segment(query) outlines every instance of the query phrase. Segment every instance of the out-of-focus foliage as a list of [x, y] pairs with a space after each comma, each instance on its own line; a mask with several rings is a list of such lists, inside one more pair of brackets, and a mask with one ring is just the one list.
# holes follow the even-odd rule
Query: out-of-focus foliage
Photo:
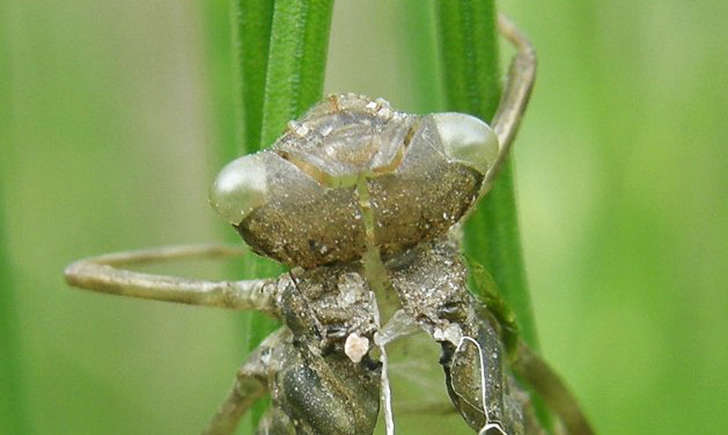
[[[20, 334], [22, 400], [35, 433], [195, 433], [202, 427], [229, 387], [240, 358], [237, 313], [96, 295], [67, 288], [60, 277], [64, 265], [78, 257], [110, 251], [171, 243], [221, 240], [228, 229], [207, 207], [207, 185], [221, 163], [209, 153], [226, 132], [233, 98], [220, 96], [229, 79], [227, 37], [217, 37], [208, 2], [9, 1], [2, 5], [0, 32], [10, 86], [2, 86], [1, 107], [9, 116], [1, 136], [6, 247], [13, 267], [13, 291]], [[501, 4], [530, 35], [540, 54], [540, 77], [514, 153], [522, 241], [542, 351], [572, 385], [600, 433], [684, 433], [716, 433], [727, 426], [728, 352], [723, 335], [728, 328], [728, 295], [722, 273], [728, 265], [728, 175], [726, 110], [728, 69], [725, 2], [532, 1], [518, 0]], [[326, 90], [360, 92], [389, 99], [394, 106], [408, 111], [442, 96], [441, 89], [424, 98], [412, 77], [422, 77], [429, 62], [406, 51], [407, 38], [431, 37], [401, 32], [408, 10], [377, 2], [338, 2], [334, 9]], [[224, 275], [217, 268], [189, 266], [166, 271], [214, 277]], [[501, 64], [511, 52], [503, 46]]]

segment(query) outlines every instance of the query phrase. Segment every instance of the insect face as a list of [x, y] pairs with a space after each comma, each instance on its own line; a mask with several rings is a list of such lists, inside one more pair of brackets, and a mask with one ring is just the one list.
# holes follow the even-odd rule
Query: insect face
[[248, 244], [258, 252], [288, 264], [311, 268], [325, 264], [356, 260], [366, 251], [368, 241], [380, 247], [383, 254], [393, 254], [442, 234], [462, 217], [479, 195], [484, 176], [496, 160], [498, 145], [495, 135], [488, 125], [476, 118], [464, 114], [446, 113], [420, 116], [394, 112], [386, 101], [347, 94], [331, 97], [315, 106], [297, 122], [292, 122], [286, 132], [270, 149], [235, 160], [222, 170], [211, 189], [211, 203], [221, 216], [234, 225]]

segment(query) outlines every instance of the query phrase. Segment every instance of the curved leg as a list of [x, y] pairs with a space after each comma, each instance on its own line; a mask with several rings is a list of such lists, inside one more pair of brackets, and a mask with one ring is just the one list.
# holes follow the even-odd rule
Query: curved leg
[[209, 281], [143, 273], [126, 270], [119, 267], [194, 257], [217, 258], [244, 254], [243, 249], [222, 245], [190, 245], [114, 253], [80, 260], [68, 266], [65, 271], [66, 281], [73, 286], [105, 293], [164, 301], [176, 302], [195, 305], [222, 307], [233, 309], [253, 309], [277, 316], [278, 310], [275, 304], [275, 280], [266, 279], [235, 281]]
[[225, 400], [221, 405], [204, 432], [207, 435], [225, 435], [234, 433], [240, 419], [256, 400], [263, 396], [268, 390], [267, 385], [271, 372], [276, 370], [266, 361], [275, 350], [286, 345], [286, 339], [291, 335], [286, 327], [279, 329], [271, 334], [257, 347], [237, 373], [235, 382], [230, 392]]
[[208, 435], [225, 435], [233, 433], [239, 420], [255, 401], [268, 391], [272, 392], [272, 406], [258, 425], [258, 434], [345, 434], [368, 435], [372, 433], [376, 424], [379, 407], [379, 382], [382, 367], [367, 357], [358, 363], [353, 363], [343, 352], [331, 350], [322, 354], [320, 349], [311, 348], [312, 343], [306, 343], [306, 336], [294, 335], [288, 327], [283, 327], [266, 338], [238, 372], [234, 386], [204, 432]]
[[521, 32], [508, 18], [500, 14], [498, 18], [498, 24], [499, 32], [515, 46], [517, 53], [511, 63], [506, 84], [496, 113], [491, 123], [499, 142], [499, 149], [498, 158], [495, 164], [486, 175], [484, 183], [488, 183], [492, 181], [507, 155], [517, 131], [522, 117], [526, 109], [535, 80], [537, 62], [535, 50], [528, 39]]
[[511, 365], [515, 373], [535, 389], [549, 407], [553, 411], [560, 417], [569, 434], [589, 435], [593, 433], [586, 418], [580, 409], [578, 402], [568, 389], [561, 379], [538, 354], [534, 352], [519, 338], [515, 315], [502, 297], [495, 283], [483, 266], [476, 262], [471, 260], [470, 265], [470, 271], [473, 275], [478, 294], [477, 298], [479, 304], [494, 316], [501, 327], [500, 334], [506, 345], [508, 355], [512, 361]]
[[520, 341], [517, 347], [513, 365], [514, 371], [537, 391], [547, 404], [559, 417], [570, 435], [592, 435], [594, 432], [579, 406], [578, 402], [557, 374], [535, 353], [524, 343]]

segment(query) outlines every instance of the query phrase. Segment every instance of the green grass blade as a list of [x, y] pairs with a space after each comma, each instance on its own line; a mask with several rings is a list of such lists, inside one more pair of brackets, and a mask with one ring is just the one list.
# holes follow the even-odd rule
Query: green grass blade
[[[223, 150], [227, 162], [241, 155], [252, 153], [261, 149], [261, 131], [270, 40], [274, 3], [267, 0], [232, 0], [231, 9], [234, 83], [237, 121], [237, 139], [232, 146], [232, 152]], [[272, 330], [276, 328], [277, 324], [259, 313], [244, 313], [241, 317], [241, 335], [245, 355], [251, 352], [265, 337]], [[241, 270], [243, 277], [274, 276], [281, 272], [282, 268], [275, 262], [251, 254], [243, 258]], [[254, 430], [268, 403], [263, 402], [255, 405], [250, 414], [250, 421]]]
[[440, 45], [446, 103], [448, 109], [469, 113], [484, 119], [491, 119], [498, 105], [500, 94], [500, 75], [497, 40], [495, 30], [495, 9], [493, 0], [443, 0], [436, 3]]
[[[264, 114], [266, 80], [269, 61], [269, 51], [274, 8], [274, 2], [266, 0], [233, 0], [232, 4], [234, 63], [235, 67], [238, 101], [239, 129], [239, 142], [237, 148], [237, 156], [256, 152], [262, 148], [261, 136], [262, 122]], [[276, 325], [273, 321], [257, 313], [251, 313], [245, 317], [244, 337], [246, 353], [255, 348]], [[277, 263], [252, 254], [245, 257], [243, 261], [243, 275], [247, 278], [267, 276], [275, 276], [283, 270]]]
[[[272, 144], [282, 133], [287, 122], [298, 117], [309, 107], [319, 100], [322, 92], [333, 0], [280, 0], [275, 2], [272, 24], [263, 103], [260, 148], [264, 148]], [[252, 347], [256, 345], [277, 327], [276, 323], [261, 315], [252, 315], [249, 341]], [[282, 270], [280, 266], [271, 262], [257, 261], [254, 270], [255, 276], [264, 276], [278, 273]], [[245, 106], [250, 104], [247, 100]]]
[[262, 146], [268, 146], [282, 133], [287, 122], [299, 116], [309, 107], [320, 99], [322, 92], [333, 0], [277, 0], [275, 4], [266, 82], [263, 120], [261, 138]]
[[233, 45], [235, 56], [235, 70], [239, 78], [237, 85], [239, 115], [243, 121], [240, 128], [241, 136], [239, 155], [258, 151], [261, 147], [261, 128], [262, 124], [269, 49], [274, 2], [267, 0], [233, 0], [232, 16], [233, 22]]
[[516, 314], [521, 337], [534, 349], [538, 348], [538, 342], [530, 295], [527, 286], [521, 249], [513, 182], [513, 173], [511, 163], [507, 161], [497, 179], [493, 188], [481, 202], [465, 226], [465, 248], [467, 255], [485, 265], [494, 276], [504, 298]]
[[[244, 152], [249, 153], [270, 146], [283, 131], [287, 122], [299, 116], [309, 107], [319, 100], [322, 92], [333, 0], [302, 0], [252, 1], [234, 0], [234, 40], [240, 84], [241, 111], [244, 124], [242, 138]], [[272, 331], [278, 326], [276, 322], [257, 313], [251, 313], [246, 340], [249, 350], [253, 349]], [[262, 258], [250, 256], [245, 263], [245, 277], [275, 276], [284, 270], [281, 265]], [[252, 409], [252, 422], [256, 425], [266, 407], [266, 403], [259, 403]]]
[[[489, 121], [496, 111], [500, 96], [500, 74], [496, 25], [496, 12], [493, 0], [443, 0], [437, 3], [437, 12], [446, 105], [447, 110], [468, 113]], [[521, 336], [534, 349], [539, 348], [530, 296], [527, 286], [520, 242], [511, 160], [508, 159], [491, 190], [480, 203], [465, 225], [465, 252], [468, 257], [484, 266], [493, 276], [505, 300], [516, 315]], [[535, 397], [535, 406], [539, 415], [546, 426], [551, 427], [550, 418], [542, 402]]]
[[[445, 94], [448, 110], [469, 113], [486, 120], [491, 119], [498, 105], [500, 92], [500, 75], [497, 38], [495, 30], [496, 16], [494, 2], [490, 0], [467, 1], [463, 0], [452, 0], [438, 2], [439, 29], [445, 86]], [[494, 277], [505, 298], [518, 317], [519, 326], [525, 341], [535, 348], [538, 344], [530, 297], [527, 287], [520, 242], [510, 159], [498, 177], [493, 188], [481, 202], [466, 224], [465, 231], [465, 250], [467, 255], [485, 266]]]

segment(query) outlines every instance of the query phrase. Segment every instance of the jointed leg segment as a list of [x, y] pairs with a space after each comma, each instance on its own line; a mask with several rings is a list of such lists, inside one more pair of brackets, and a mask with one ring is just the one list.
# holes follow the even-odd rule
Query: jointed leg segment
[[508, 154], [529, 101], [532, 89], [535, 81], [537, 62], [535, 50], [530, 42], [512, 22], [503, 15], [499, 13], [498, 22], [499, 32], [515, 46], [517, 52], [511, 63], [506, 84], [496, 113], [491, 123], [499, 142], [498, 160], [486, 175], [484, 183], [490, 183], [493, 179]]
[[277, 351], [286, 344], [290, 337], [290, 331], [284, 327], [272, 333], [258, 346], [239, 370], [232, 388], [225, 400], [220, 406], [205, 431], [204, 435], [225, 435], [234, 433], [240, 418], [244, 415], [257, 399], [261, 398], [268, 390], [269, 379], [278, 370], [273, 366], [277, 363], [269, 361], [272, 353]]
[[221, 245], [192, 245], [190, 246], [177, 246], [109, 254], [77, 261], [66, 268], [65, 276], [68, 283], [77, 287], [107, 293], [156, 300], [243, 310], [248, 309], [258, 310], [276, 316], [278, 311], [275, 300], [275, 281], [266, 279], [235, 281], [210, 281], [135, 272], [119, 268], [123, 266], [144, 264], [193, 257], [216, 258], [243, 254], [242, 249]]
[[206, 435], [225, 435], [234, 433], [240, 419], [254, 403], [258, 399], [262, 397], [267, 391], [267, 385], [266, 372], [257, 370], [262, 367], [262, 363], [260, 353], [256, 353], [238, 372], [233, 386], [225, 400], [220, 406], [204, 433]]
[[[528, 104], [535, 79], [537, 62], [535, 50], [530, 42], [512, 22], [503, 15], [499, 13], [498, 22], [499, 32], [515, 46], [517, 53], [511, 63], [505, 88], [497, 111], [492, 121], [492, 126], [498, 138], [500, 146], [497, 162], [486, 175], [485, 183], [491, 182], [508, 153], [517, 132], [522, 117]], [[569, 434], [580, 434], [587, 435], [593, 432], [577, 401], [556, 373], [534, 352], [523, 342], [519, 341], [514, 356], [513, 369], [534, 388], [561, 419]]]

